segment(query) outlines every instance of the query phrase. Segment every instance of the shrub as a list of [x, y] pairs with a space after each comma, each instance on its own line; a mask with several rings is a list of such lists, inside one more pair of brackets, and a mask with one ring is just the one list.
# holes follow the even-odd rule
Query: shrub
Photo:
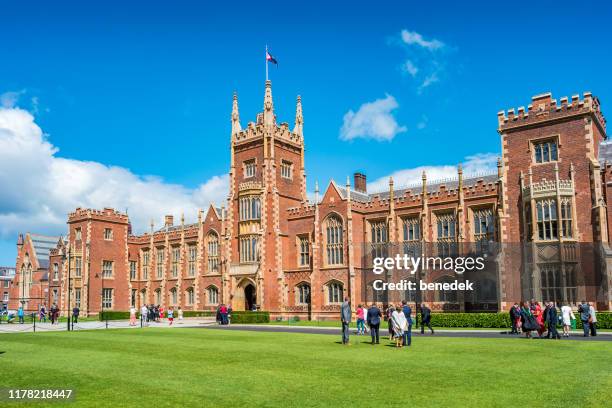
[[98, 315], [100, 321], [111, 320], [120, 320], [129, 319], [130, 317], [130, 312], [128, 311], [103, 311], [105, 312], [100, 312]]
[[250, 323], [266, 323], [270, 322], [270, 317], [269, 312], [261, 311], [254, 312], [250, 311], [233, 311], [231, 315], [231, 323], [241, 323], [245, 324]]

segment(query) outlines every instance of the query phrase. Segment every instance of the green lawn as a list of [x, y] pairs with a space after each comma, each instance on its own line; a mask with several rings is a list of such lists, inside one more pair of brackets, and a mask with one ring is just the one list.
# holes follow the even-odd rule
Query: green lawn
[[[11, 334], [0, 336], [0, 368], [3, 373], [3, 387], [35, 388], [72, 388], [76, 390], [76, 403], [69, 406], [235, 407], [242, 406], [288, 407], [327, 406], [332, 407], [355, 406], [389, 407], [396, 406], [500, 407], [511, 406], [582, 406], [595, 407], [607, 405], [609, 391], [612, 387], [612, 342], [596, 341], [584, 342], [511, 339], [417, 338], [410, 349], [397, 349], [387, 346], [387, 340], [377, 347], [365, 343], [366, 337], [352, 336], [353, 345], [348, 347], [337, 344], [339, 336], [289, 333], [266, 333], [197, 329], [150, 329], [104, 330], [77, 332]], [[43, 402], [31, 405], [41, 407]]]

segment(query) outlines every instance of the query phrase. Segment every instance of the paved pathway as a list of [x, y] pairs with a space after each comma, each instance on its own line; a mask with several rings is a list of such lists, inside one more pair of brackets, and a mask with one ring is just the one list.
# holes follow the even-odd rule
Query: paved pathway
[[[16, 323], [7, 324], [7, 323], [0, 324], [0, 334], [7, 333], [32, 332], [42, 332], [67, 331], [67, 322], [52, 325], [49, 323], [36, 323], [35, 325], [31, 323], [20, 324]], [[116, 321], [101, 322], [99, 321], [84, 321], [74, 325], [74, 331], [84, 330], [107, 329], [136, 329], [141, 327], [139, 320], [136, 326], [129, 326], [129, 320], [118, 320]], [[193, 319], [189, 318], [181, 321], [175, 319], [174, 324], [169, 326], [167, 319], [159, 323], [152, 322], [147, 324], [147, 327], [170, 328], [193, 327], [201, 327], [205, 325], [216, 324], [215, 318], [201, 318]]]
[[[320, 327], [298, 326], [276, 325], [258, 325], [236, 324], [228, 326], [213, 325], [199, 326], [206, 329], [225, 330], [238, 330], [264, 332], [301, 333], [310, 334], [324, 334], [341, 336], [341, 329], [338, 327]], [[431, 336], [428, 331], [422, 336], [419, 331], [412, 331], [412, 338], [433, 337], [458, 337], [481, 338], [509, 338], [524, 339], [524, 336], [511, 335], [502, 329], [470, 330], [449, 330], [439, 329], [435, 331], [435, 335]], [[581, 331], [573, 331], [570, 338], [561, 338], [566, 339], [585, 341], [612, 341], [612, 332], [599, 332], [597, 337], [584, 338]], [[381, 329], [381, 338], [388, 337], [386, 329]], [[370, 340], [369, 334], [357, 337], [366, 341]], [[351, 328], [351, 337], [356, 336], [356, 330]]]

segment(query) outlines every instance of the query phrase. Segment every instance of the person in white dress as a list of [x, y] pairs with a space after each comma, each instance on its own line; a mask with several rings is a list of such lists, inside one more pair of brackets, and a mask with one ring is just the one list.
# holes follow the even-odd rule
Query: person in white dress
[[597, 330], [596, 332], [597, 326], [597, 322], [596, 311], [594, 307], [593, 303], [589, 303], [589, 307], [591, 319], [590, 328], [591, 336], [596, 336], [597, 334]]
[[575, 316], [570, 306], [566, 305], [564, 305], [561, 309], [563, 324], [563, 336], [565, 337], [569, 337], [570, 333], [571, 325], [571, 320], [575, 320]]

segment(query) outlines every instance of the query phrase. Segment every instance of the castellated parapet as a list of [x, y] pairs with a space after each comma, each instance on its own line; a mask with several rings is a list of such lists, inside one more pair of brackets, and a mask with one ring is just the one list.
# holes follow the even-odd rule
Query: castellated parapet
[[103, 221], [128, 224], [129, 220], [127, 214], [122, 213], [112, 208], [104, 208], [103, 210], [78, 208], [73, 212], [69, 213], [68, 218], [68, 223], [80, 221], [88, 219], [93, 219]]
[[578, 94], [572, 96], [571, 99], [565, 96], [558, 100], [552, 98], [552, 94], [550, 92], [538, 95], [532, 97], [532, 103], [528, 105], [527, 109], [523, 106], [517, 107], [519, 109], [511, 108], [506, 111], [502, 111], [498, 112], [498, 121], [499, 131], [531, 125], [541, 122], [562, 119], [571, 116], [582, 114], [592, 114], [596, 119], [600, 127], [605, 130], [606, 123], [606, 119], [601, 111], [599, 99], [595, 97], [589, 92], [584, 92], [582, 100]]

